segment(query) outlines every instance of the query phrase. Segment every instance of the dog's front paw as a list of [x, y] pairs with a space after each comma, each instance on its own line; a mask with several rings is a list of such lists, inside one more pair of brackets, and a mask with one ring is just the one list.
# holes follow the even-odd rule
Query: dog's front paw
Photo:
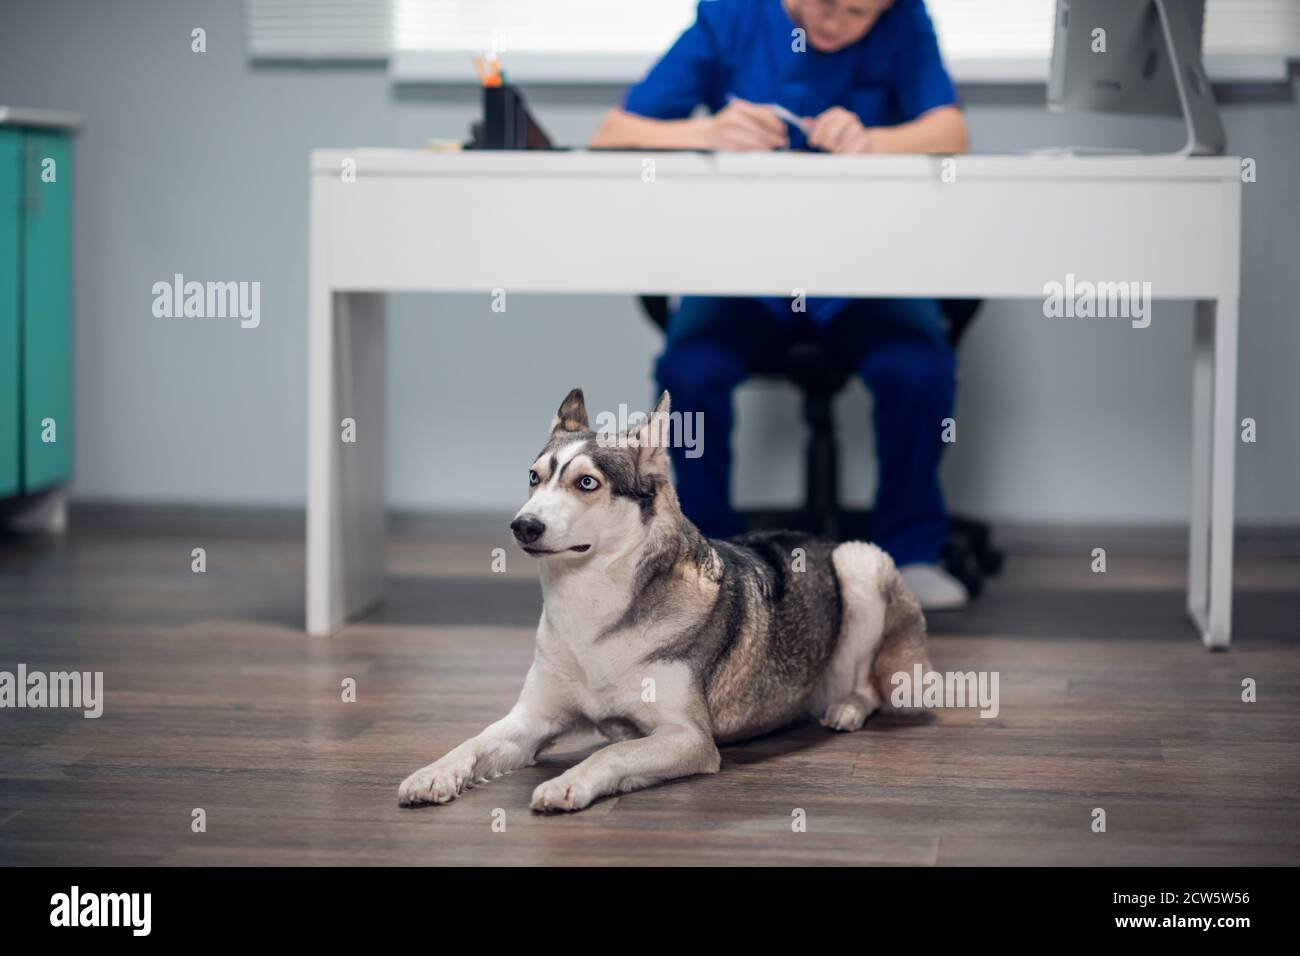
[[861, 729], [869, 715], [867, 708], [856, 700], [842, 700], [829, 706], [821, 720], [821, 724], [829, 729], [838, 731], [851, 732]]
[[410, 775], [399, 787], [399, 806], [409, 806], [446, 803], [463, 791], [471, 781], [468, 769], [449, 763], [444, 759], [423, 768]]
[[531, 802], [531, 809], [541, 812], [564, 811], [568, 812], [581, 810], [590, 805], [596, 795], [589, 786], [576, 778], [563, 775], [538, 786], [534, 791]]

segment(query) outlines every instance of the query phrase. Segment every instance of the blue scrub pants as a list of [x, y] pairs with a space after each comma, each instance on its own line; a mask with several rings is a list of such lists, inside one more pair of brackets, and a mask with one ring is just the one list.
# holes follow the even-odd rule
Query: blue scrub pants
[[[928, 299], [850, 299], [826, 324], [813, 326], [825, 346], [851, 363], [873, 396], [879, 479], [872, 538], [900, 565], [917, 562], [937, 563], [947, 534], [947, 518], [937, 471], [943, 449], [942, 420], [952, 415], [955, 396], [955, 360], [936, 301]], [[702, 413], [703, 455], [688, 459], [680, 441], [672, 444], [677, 489], [685, 515], [709, 537], [727, 537], [742, 530], [730, 500], [734, 388], [748, 377], [756, 360], [785, 343], [797, 322], [812, 322], [806, 313], [780, 317], [762, 301], [750, 298], [684, 297], [669, 322], [665, 349], [655, 365], [659, 387], [671, 391], [673, 412]]]

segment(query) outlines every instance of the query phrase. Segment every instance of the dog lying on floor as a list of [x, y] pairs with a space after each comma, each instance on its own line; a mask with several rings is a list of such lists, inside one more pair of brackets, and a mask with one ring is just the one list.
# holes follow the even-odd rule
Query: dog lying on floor
[[856, 731], [889, 695], [893, 673], [929, 670], [924, 616], [887, 555], [872, 544], [833, 541], [793, 532], [752, 533], [723, 541], [705, 539], [681, 512], [670, 479], [668, 393], [640, 426], [611, 439], [590, 430], [582, 391], [574, 388], [559, 407], [546, 445], [529, 468], [529, 498], [510, 525], [522, 550], [540, 559], [544, 604], [537, 632], [535, 656], [517, 703], [507, 715], [400, 784], [400, 805], [444, 804], [470, 787], [527, 765], [562, 733], [593, 727], [614, 742], [533, 791], [531, 807], [540, 811], [580, 811], [602, 796], [646, 787], [668, 779], [720, 770], [719, 744], [763, 734], [811, 713], [831, 730]]

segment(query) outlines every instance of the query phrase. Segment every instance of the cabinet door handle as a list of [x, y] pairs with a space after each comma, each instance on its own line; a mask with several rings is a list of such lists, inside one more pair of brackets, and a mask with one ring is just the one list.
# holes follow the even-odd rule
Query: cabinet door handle
[[40, 164], [36, 144], [29, 140], [26, 144], [23, 183], [23, 208], [25, 213], [30, 216], [34, 216], [40, 212]]

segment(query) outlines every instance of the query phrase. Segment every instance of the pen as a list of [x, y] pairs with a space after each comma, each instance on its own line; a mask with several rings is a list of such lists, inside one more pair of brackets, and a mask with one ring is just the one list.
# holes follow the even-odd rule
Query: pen
[[[793, 126], [806, 136], [809, 134], [808, 123], [801, 117], [782, 105], [775, 103], [768, 103], [764, 104], [754, 104], [770, 109], [781, 119], [789, 125]], [[728, 93], [725, 98], [727, 102], [739, 98], [733, 93]]]
[[481, 84], [486, 87], [497, 87], [502, 85], [503, 75], [500, 70], [498, 57], [494, 54], [487, 58], [480, 56], [474, 56], [474, 65], [479, 75]]
[[802, 118], [796, 115], [791, 111], [779, 104], [763, 104], [774, 111], [777, 116], [789, 124], [793, 126], [806, 136], [809, 132], [807, 122]]

